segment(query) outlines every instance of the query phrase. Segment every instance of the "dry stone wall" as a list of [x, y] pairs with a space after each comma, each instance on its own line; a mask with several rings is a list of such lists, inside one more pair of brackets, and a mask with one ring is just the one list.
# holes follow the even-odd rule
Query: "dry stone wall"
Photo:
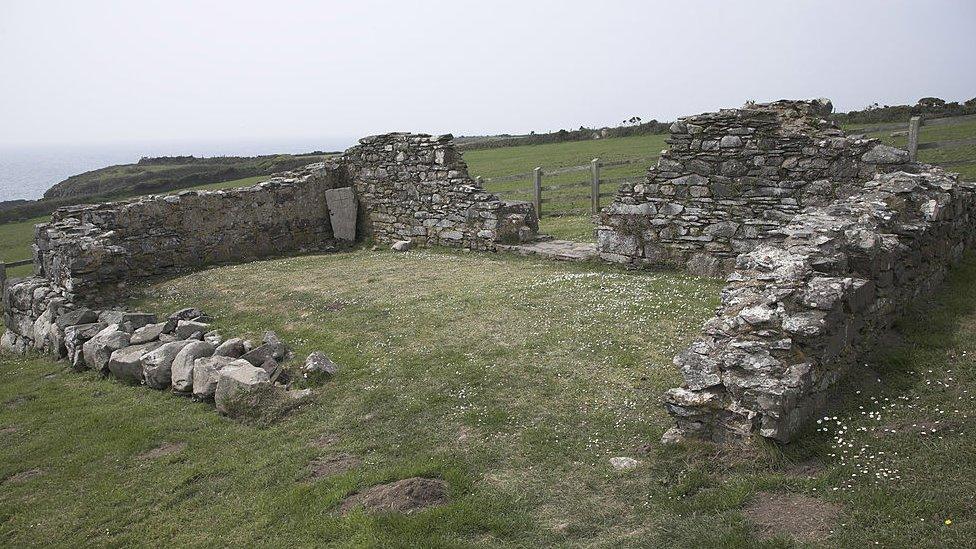
[[847, 138], [842, 131], [824, 118], [832, 108], [828, 100], [780, 101], [682, 118], [672, 125], [669, 147], [641, 183], [623, 185], [612, 204], [602, 212], [598, 234], [599, 255], [606, 261], [632, 265], [667, 265], [687, 267], [692, 273], [714, 275], [730, 272], [738, 255], [752, 250], [806, 206], [825, 204], [837, 198], [851, 195], [877, 173], [910, 168], [907, 153], [871, 140]]
[[62, 289], [68, 299], [83, 301], [114, 299], [117, 284], [144, 277], [171, 274], [187, 268], [226, 262], [249, 260], [267, 256], [313, 249], [332, 249], [334, 243], [325, 191], [339, 185], [341, 179], [336, 166], [318, 163], [295, 172], [285, 173], [252, 187], [219, 191], [186, 191], [173, 195], [144, 197], [124, 202], [68, 207], [55, 212], [50, 223], [37, 226], [35, 234], [35, 264], [40, 274]]
[[360, 202], [364, 230], [382, 243], [409, 240], [417, 244], [461, 247], [478, 250], [494, 250], [497, 242], [509, 244], [532, 240], [538, 231], [538, 223], [532, 203], [504, 201], [486, 191], [469, 176], [466, 164], [454, 148], [451, 135], [433, 136], [418, 134], [391, 133], [362, 139], [359, 145], [346, 151], [343, 160]]
[[917, 167], [918, 175], [902, 172], [874, 176], [857, 194], [806, 210], [777, 230], [770, 241], [739, 257], [716, 316], [706, 323], [700, 338], [674, 359], [686, 383], [666, 394], [666, 407], [677, 422], [664, 438], [665, 442], [690, 437], [720, 442], [756, 434], [780, 441], [789, 441], [825, 408], [827, 397], [853, 368], [857, 367], [902, 310], [941, 284], [950, 266], [972, 245], [976, 229], [974, 210], [976, 188], [933, 166]]

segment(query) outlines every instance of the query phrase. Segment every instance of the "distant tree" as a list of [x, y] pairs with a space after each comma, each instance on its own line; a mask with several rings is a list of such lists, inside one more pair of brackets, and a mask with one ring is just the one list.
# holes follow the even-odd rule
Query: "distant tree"
[[918, 100], [917, 106], [928, 109], [939, 108], [944, 108], [946, 105], [946, 101], [940, 98], [934, 97], [925, 97]]

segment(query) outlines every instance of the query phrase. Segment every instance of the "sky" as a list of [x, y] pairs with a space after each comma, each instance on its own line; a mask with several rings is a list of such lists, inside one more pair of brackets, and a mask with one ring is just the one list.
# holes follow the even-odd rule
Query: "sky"
[[0, 0], [0, 145], [68, 144], [81, 145], [143, 141], [210, 141], [315, 140], [334, 142], [392, 130], [463, 135], [537, 132], [616, 124], [632, 116], [662, 120], [739, 105], [748, 100], [829, 97], [840, 111], [881, 104], [913, 103], [923, 95], [963, 101], [976, 95], [976, 1], [797, 1], [554, 1], [510, 0], [205, 1], [87, 1]]

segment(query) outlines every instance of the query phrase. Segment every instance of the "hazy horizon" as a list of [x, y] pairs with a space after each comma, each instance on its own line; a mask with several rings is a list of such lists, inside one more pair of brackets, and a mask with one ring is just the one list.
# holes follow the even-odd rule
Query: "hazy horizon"
[[976, 79], [969, 57], [976, 48], [976, 3], [963, 1], [913, 2], [747, 2], [676, 5], [660, 2], [451, 2], [276, 3], [273, 10], [258, 2], [32, 2], [8, 0], [0, 5], [0, 71], [9, 77], [0, 91], [0, 146], [97, 145], [175, 142], [352, 141], [364, 135], [400, 131], [471, 135], [538, 132], [615, 124], [631, 116], [661, 120], [743, 104], [747, 100], [830, 97], [839, 111], [861, 108], [871, 103], [912, 104], [924, 95], [963, 101], [976, 95]]

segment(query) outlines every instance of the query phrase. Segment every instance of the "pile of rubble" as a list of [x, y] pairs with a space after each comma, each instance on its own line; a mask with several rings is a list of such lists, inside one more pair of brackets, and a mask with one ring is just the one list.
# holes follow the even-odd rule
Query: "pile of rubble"
[[[4, 350], [20, 353], [32, 349], [63, 357], [74, 371], [93, 370], [103, 376], [111, 376], [123, 383], [165, 390], [215, 404], [218, 411], [228, 416], [244, 418], [259, 416], [266, 407], [299, 402], [311, 396], [311, 389], [296, 390], [292, 386], [292, 374], [282, 364], [293, 355], [286, 344], [272, 331], [265, 332], [260, 343], [236, 337], [226, 339], [211, 327], [212, 318], [196, 308], [181, 309], [161, 320], [153, 313], [101, 310], [72, 306], [41, 278], [28, 278], [8, 284], [4, 297], [10, 313], [5, 315], [6, 331], [0, 343]], [[310, 354], [301, 370], [303, 378], [314, 380], [328, 379], [337, 372], [337, 367], [323, 352]]]

